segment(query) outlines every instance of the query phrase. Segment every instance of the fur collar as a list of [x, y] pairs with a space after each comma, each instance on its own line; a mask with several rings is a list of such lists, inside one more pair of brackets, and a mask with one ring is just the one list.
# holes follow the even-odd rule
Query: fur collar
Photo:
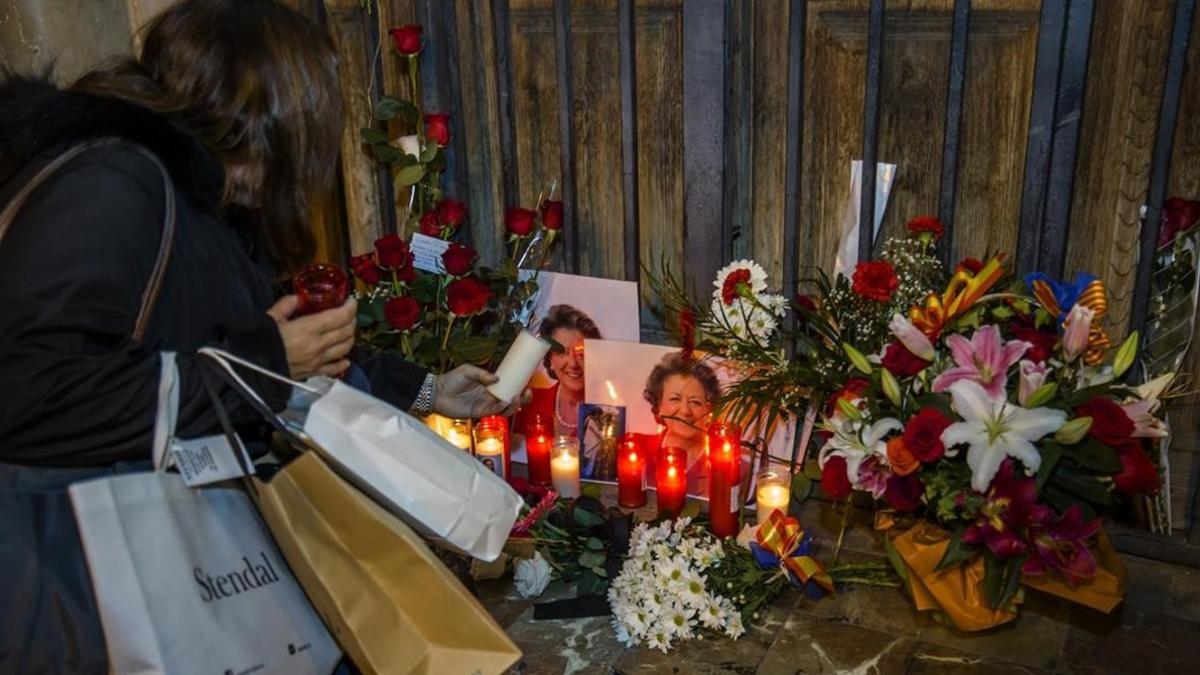
[[7, 182], [29, 161], [45, 151], [93, 138], [111, 136], [120, 137], [144, 146], [160, 158], [168, 169], [177, 188], [191, 198], [192, 203], [203, 210], [215, 209], [223, 180], [221, 166], [194, 136], [166, 118], [140, 106], [124, 102], [61, 90], [43, 77], [31, 77], [0, 73], [0, 185]]

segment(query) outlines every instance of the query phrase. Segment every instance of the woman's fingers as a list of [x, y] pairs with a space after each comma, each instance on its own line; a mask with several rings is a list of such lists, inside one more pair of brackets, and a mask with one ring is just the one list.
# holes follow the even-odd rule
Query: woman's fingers
[[338, 361], [329, 363], [317, 369], [317, 373], [331, 377], [337, 377], [350, 366], [349, 360], [342, 359]]

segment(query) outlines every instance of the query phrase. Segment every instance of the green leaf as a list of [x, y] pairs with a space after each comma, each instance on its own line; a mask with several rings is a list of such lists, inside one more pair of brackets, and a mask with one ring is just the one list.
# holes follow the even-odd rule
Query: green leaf
[[962, 535], [965, 530], [965, 527], [954, 532], [943, 556], [935, 568], [935, 571], [940, 571], [954, 566], [977, 555], [978, 551], [976, 547], [962, 542]]
[[1041, 495], [1054, 509], [1057, 513], [1063, 513], [1073, 505], [1077, 505], [1081, 509], [1084, 520], [1091, 520], [1097, 516], [1095, 510], [1087, 501], [1082, 501], [1076, 496], [1057, 488], [1053, 485], [1047, 485]]
[[585, 546], [589, 549], [595, 551], [603, 551], [605, 547], [605, 543], [597, 537], [590, 537], [585, 541]]
[[456, 349], [464, 361], [474, 364], [478, 364], [486, 362], [496, 351], [497, 342], [495, 339], [482, 337], [471, 337], [463, 339], [456, 340]]
[[408, 186], [413, 185], [420, 181], [425, 174], [425, 166], [418, 164], [404, 167], [396, 173], [396, 183], [401, 186]]
[[1017, 592], [1022, 575], [1020, 570], [1026, 556], [1017, 556], [1001, 560], [988, 551], [985, 554], [985, 570], [984, 587], [990, 606], [994, 609], [1001, 609], [1007, 607]]
[[1030, 396], [1026, 403], [1026, 408], [1035, 408], [1040, 407], [1052, 400], [1056, 396], [1058, 389], [1057, 383], [1053, 382], [1049, 382], [1036, 389]]
[[601, 566], [589, 568], [591, 572], [599, 577], [606, 579], [608, 576], [607, 571]]
[[577, 592], [579, 596], [588, 595], [603, 595], [607, 588], [608, 584], [606, 580], [600, 577], [590, 570], [585, 570], [579, 577], [577, 583]]
[[376, 144], [389, 145], [389, 136], [384, 132], [377, 129], [365, 127], [361, 129], [361, 134], [364, 141], [370, 144]]
[[803, 469], [804, 475], [814, 481], [819, 481], [821, 477], [821, 470], [819, 460], [815, 458], [805, 461]]
[[701, 508], [699, 503], [695, 501], [690, 501], [685, 504], [680, 513], [680, 517], [686, 517], [694, 519], [700, 515]]
[[1112, 474], [1119, 473], [1123, 468], [1118, 454], [1115, 450], [1093, 438], [1089, 437], [1078, 444], [1073, 446], [1069, 446], [1064, 449], [1064, 455], [1088, 469], [1105, 474]]
[[602, 567], [606, 559], [606, 555], [602, 552], [586, 551], [579, 555], [578, 561], [581, 566], [587, 568]]
[[599, 500], [602, 499], [602, 488], [599, 484], [593, 483], [585, 483], [581, 489], [581, 495], [589, 497]]
[[811, 495], [815, 482], [802, 472], [793, 476], [791, 488], [791, 500], [795, 503], [799, 504], [804, 502]]
[[414, 125], [420, 120], [420, 112], [412, 102], [385, 96], [380, 98], [375, 108], [375, 118], [384, 121], [399, 118], [410, 126]]
[[429, 142], [423, 150], [421, 154], [420, 161], [421, 163], [428, 164], [432, 163], [436, 157], [440, 149], [437, 144], [433, 142]]
[[1082, 498], [1092, 503], [1104, 505], [1111, 505], [1111, 496], [1105, 485], [1092, 476], [1078, 473], [1061, 464], [1053, 474], [1050, 480], [1050, 484], [1057, 488]]
[[579, 525], [585, 527], [596, 527], [605, 525], [605, 520], [600, 516], [586, 509], [578, 508], [574, 508], [572, 511], [574, 521]]
[[883, 541], [885, 552], [889, 561], [898, 575], [903, 581], [907, 588], [909, 584], [908, 573], [908, 569], [907, 565], [899, 555], [888, 536], [884, 533]]
[[954, 419], [955, 415], [951, 407], [951, 401], [948, 396], [941, 394], [925, 394], [916, 398], [919, 408], [931, 408], [941, 413], [950, 419]]
[[1063, 447], [1052, 441], [1046, 441], [1041, 444], [1040, 452], [1041, 456], [1041, 462], [1037, 474], [1036, 486], [1039, 492], [1054, 471], [1063, 452]]

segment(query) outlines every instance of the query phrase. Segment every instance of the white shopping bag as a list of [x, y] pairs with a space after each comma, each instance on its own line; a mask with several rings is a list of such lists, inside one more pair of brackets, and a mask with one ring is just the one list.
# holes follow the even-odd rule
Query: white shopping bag
[[[498, 558], [521, 508], [521, 498], [507, 483], [471, 456], [444, 440], [416, 418], [375, 397], [339, 382], [322, 378], [320, 389], [294, 382], [293, 386], [307, 392], [309, 405], [302, 432], [327, 462], [338, 472], [367, 495], [426, 536], [437, 538], [473, 557], [490, 562]], [[259, 367], [218, 350], [206, 348], [200, 351], [218, 362], [249, 395], [255, 395], [233, 369], [232, 362], [261, 371]]]
[[165, 354], [154, 450], [155, 472], [122, 475], [74, 484], [69, 488], [101, 620], [111, 669], [115, 673], [211, 674], [216, 673], [331, 673], [340, 658], [340, 651], [289, 570], [244, 489], [229, 482], [191, 490], [178, 475], [163, 472], [177, 408], [177, 375], [172, 354]]

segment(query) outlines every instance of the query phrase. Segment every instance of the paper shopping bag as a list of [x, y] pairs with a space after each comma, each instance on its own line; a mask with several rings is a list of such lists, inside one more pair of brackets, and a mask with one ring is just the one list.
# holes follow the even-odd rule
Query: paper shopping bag
[[334, 473], [315, 452], [304, 452], [266, 482], [256, 479], [259, 508], [282, 551], [323, 618], [356, 665], [366, 673], [501, 673], [518, 660], [521, 653], [491, 616], [410, 528]]
[[210, 674], [215, 673], [331, 673], [341, 653], [273, 543], [245, 490], [225, 483], [191, 490], [176, 473], [148, 472], [75, 483], [69, 490], [94, 590], [112, 672], [120, 673]]

